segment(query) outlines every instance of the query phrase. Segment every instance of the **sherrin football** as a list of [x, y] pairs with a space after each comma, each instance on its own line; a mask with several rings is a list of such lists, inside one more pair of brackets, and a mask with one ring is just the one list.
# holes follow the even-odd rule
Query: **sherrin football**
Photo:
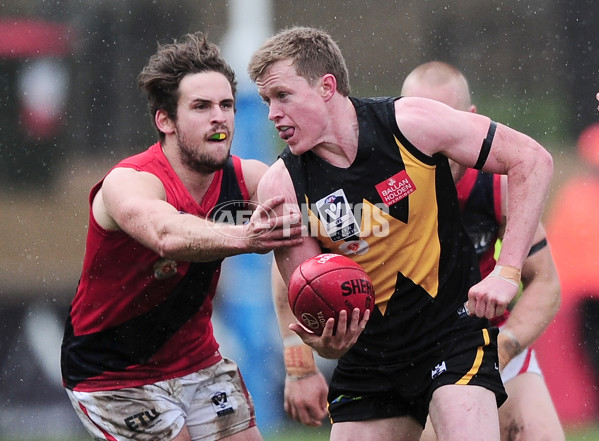
[[290, 306], [295, 316], [304, 327], [321, 336], [327, 320], [332, 317], [336, 320], [336, 328], [339, 312], [343, 310], [348, 311], [348, 320], [354, 308], [359, 308], [361, 312], [360, 319], [366, 310], [370, 310], [374, 304], [374, 289], [371, 280], [365, 271], [360, 265], [349, 258], [338, 254], [326, 253], [312, 257], [300, 264], [291, 275], [288, 286], [288, 298]]

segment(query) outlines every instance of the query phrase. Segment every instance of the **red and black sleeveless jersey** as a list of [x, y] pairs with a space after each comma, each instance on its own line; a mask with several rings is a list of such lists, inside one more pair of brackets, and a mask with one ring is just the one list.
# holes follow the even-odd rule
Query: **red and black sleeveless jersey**
[[[482, 171], [469, 168], [461, 179], [456, 183], [456, 187], [466, 230], [475, 247], [482, 277], [486, 277], [494, 268], [496, 264], [495, 253], [495, 248], [502, 220], [501, 209], [501, 194], [500, 175], [487, 173]], [[491, 320], [492, 325], [501, 326], [506, 322], [510, 313], [508, 308], [504, 314]]]
[[338, 168], [321, 159], [311, 151], [299, 156], [292, 155], [288, 147], [281, 155], [294, 184], [298, 200], [311, 234], [318, 239], [323, 250], [348, 256], [363, 266], [369, 274], [375, 287], [375, 307], [365, 330], [347, 356], [359, 360], [377, 363], [391, 362], [429, 349], [450, 330], [466, 300], [468, 288], [480, 280], [475, 252], [462, 223], [455, 187], [447, 158], [442, 155], [426, 156], [407, 140], [396, 123], [394, 105], [396, 98], [352, 99], [359, 123], [358, 153], [354, 161], [348, 168]]
[[[99, 182], [90, 193], [90, 220], [82, 273], [66, 324], [61, 353], [62, 380], [66, 388], [84, 391], [105, 390], [143, 385], [188, 374], [216, 362], [221, 358], [211, 325], [212, 302], [220, 272], [221, 260], [198, 263], [182, 262], [166, 259], [146, 248], [122, 231], [106, 231], [97, 224], [91, 211], [91, 202], [103, 183]], [[116, 167], [126, 167], [155, 174], [165, 187], [167, 201], [180, 212], [209, 218], [213, 208], [220, 203], [249, 200], [249, 195], [243, 179], [240, 158], [231, 156], [223, 170], [217, 171], [202, 203], [198, 204], [190, 195], [174, 171], [157, 143], [144, 152], [121, 161]], [[238, 203], [230, 207], [247, 208]]]
[[465, 227], [475, 247], [479, 262], [482, 277], [486, 277], [493, 269], [496, 263], [494, 255], [496, 242], [498, 238], [499, 228], [501, 221], [501, 209], [500, 176], [469, 168], [461, 179], [456, 183], [456, 187]]

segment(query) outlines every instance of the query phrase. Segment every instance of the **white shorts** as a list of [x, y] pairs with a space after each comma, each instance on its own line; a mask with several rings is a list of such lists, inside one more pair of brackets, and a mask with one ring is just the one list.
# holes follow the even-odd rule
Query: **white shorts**
[[190, 433], [192, 440], [215, 441], [255, 426], [255, 412], [253, 402], [247, 390], [236, 363], [226, 358], [210, 367], [185, 376], [144, 386], [107, 391], [90, 392], [66, 391], [76, 412], [87, 430], [97, 440], [117, 441], [134, 439], [139, 441], [172, 440], [185, 425]]
[[542, 373], [536, 357], [535, 351], [529, 347], [527, 348], [515, 357], [506, 365], [501, 374], [501, 377], [504, 384], [519, 375], [525, 373], [534, 373], [540, 375], [542, 378]]

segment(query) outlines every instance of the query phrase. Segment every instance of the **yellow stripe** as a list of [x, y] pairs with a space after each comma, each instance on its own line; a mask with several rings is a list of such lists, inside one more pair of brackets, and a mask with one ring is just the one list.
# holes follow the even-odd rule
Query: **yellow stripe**
[[[387, 306], [393, 296], [405, 294], [395, 291], [398, 273], [424, 290], [433, 298], [437, 297], [439, 289], [441, 244], [439, 232], [438, 208], [436, 202], [436, 166], [422, 162], [409, 151], [399, 140], [395, 139], [403, 164], [417, 191], [409, 195], [407, 223], [388, 214], [371, 201], [362, 198], [362, 206], [360, 230], [360, 240], [366, 243], [364, 253], [354, 254], [341, 248], [348, 243], [344, 240], [332, 242], [316, 213], [312, 212], [308, 195], [304, 195], [308, 210], [311, 234], [316, 234], [321, 247], [335, 253], [347, 255], [362, 266], [371, 277], [375, 292], [375, 303], [383, 316]], [[347, 194], [348, 199], [358, 195]], [[382, 175], [381, 179], [390, 177]]]
[[490, 343], [490, 339], [489, 334], [487, 329], [483, 329], [484, 345], [478, 348], [474, 363], [472, 367], [467, 374], [466, 374], [455, 384], [461, 385], [468, 384], [472, 378], [478, 371], [482, 362], [484, 353], [484, 346], [486, 346]]

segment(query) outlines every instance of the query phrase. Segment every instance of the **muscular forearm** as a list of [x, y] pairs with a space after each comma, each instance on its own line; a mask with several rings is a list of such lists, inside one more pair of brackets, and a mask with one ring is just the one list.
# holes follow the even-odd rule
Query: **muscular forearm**
[[510, 316], [505, 326], [517, 337], [522, 347], [528, 347], [543, 333], [559, 309], [559, 288], [556, 289], [550, 282], [532, 282], [525, 290], [511, 312]]
[[[239, 224], [231, 222], [227, 219], [223, 222], [215, 222], [187, 214], [173, 214], [159, 218], [151, 224], [155, 232], [148, 234], [152, 248], [162, 255], [176, 260], [195, 261], [208, 261], [244, 253], [258, 253], [263, 254], [275, 249], [283, 247], [293, 247], [303, 242], [302, 236], [304, 229], [301, 224], [301, 218], [298, 212], [291, 212], [275, 216], [272, 215], [273, 209], [284, 202], [284, 197], [275, 197], [258, 206], [251, 214], [248, 221]], [[155, 240], [154, 245], [150, 240]]]
[[497, 262], [502, 265], [509, 265], [521, 268], [531, 246], [534, 233], [539, 223], [547, 197], [553, 168], [551, 157], [544, 149], [537, 153], [537, 158], [515, 165], [508, 170], [508, 191], [507, 220], [501, 253]]
[[502, 367], [527, 347], [531, 346], [547, 327], [557, 312], [560, 304], [559, 285], [554, 280], [546, 279], [544, 280], [534, 280], [528, 284], [511, 312], [510, 316], [504, 326], [498, 341]]
[[164, 223], [157, 234], [156, 242], [153, 246], [158, 254], [174, 260], [185, 261], [210, 261], [240, 254], [246, 252], [251, 252], [251, 240], [243, 237], [243, 226], [221, 223], [216, 223], [199, 218], [195, 216], [184, 214], [178, 214], [179, 218]]

